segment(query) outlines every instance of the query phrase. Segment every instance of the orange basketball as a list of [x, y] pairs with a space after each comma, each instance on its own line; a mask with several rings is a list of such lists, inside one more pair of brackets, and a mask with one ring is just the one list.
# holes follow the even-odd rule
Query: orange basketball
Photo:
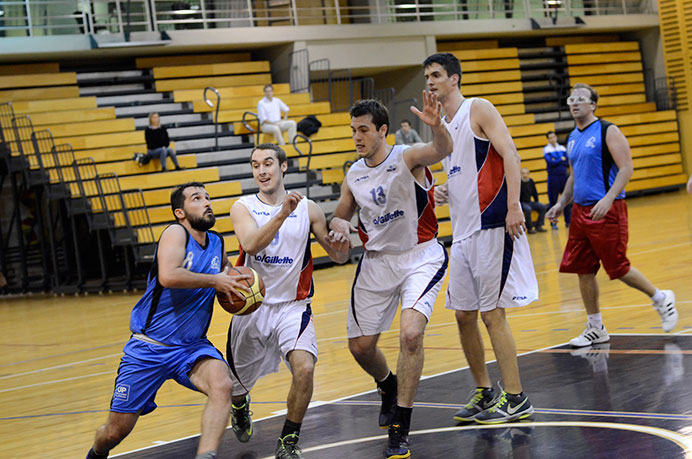
[[265, 292], [265, 285], [263, 280], [257, 272], [251, 268], [244, 266], [238, 266], [229, 270], [228, 275], [247, 274], [252, 275], [252, 279], [244, 279], [240, 281], [248, 286], [251, 291], [239, 290], [245, 297], [244, 301], [233, 295], [226, 295], [225, 293], [217, 291], [217, 298], [220, 304], [227, 312], [238, 315], [246, 315], [255, 311], [263, 303]]

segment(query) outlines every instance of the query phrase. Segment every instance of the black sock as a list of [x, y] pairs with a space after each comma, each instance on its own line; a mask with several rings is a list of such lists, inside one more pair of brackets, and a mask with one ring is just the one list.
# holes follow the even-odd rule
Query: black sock
[[513, 398], [522, 397], [524, 395], [522, 390], [522, 392], [515, 394], [507, 393], [508, 396]]
[[95, 452], [93, 446], [89, 451], [87, 455], [87, 459], [107, 459], [108, 455], [108, 453], [102, 454], [98, 454]]
[[401, 429], [407, 433], [410, 428], [410, 424], [412, 413], [413, 407], [402, 407], [397, 404], [392, 422], [392, 425], [399, 425]]
[[299, 436], [301, 425], [301, 423], [295, 423], [286, 419], [281, 435], [281, 438], [283, 438], [287, 436], [287, 435], [294, 434], [297, 436]]
[[380, 382], [376, 381], [377, 386], [386, 394], [392, 394], [397, 392], [397, 379], [395, 374], [390, 371], [388, 375], [384, 380]]
[[493, 387], [484, 387], [478, 386], [477, 389], [481, 389], [482, 393], [484, 397], [491, 397], [494, 395], [494, 391]]

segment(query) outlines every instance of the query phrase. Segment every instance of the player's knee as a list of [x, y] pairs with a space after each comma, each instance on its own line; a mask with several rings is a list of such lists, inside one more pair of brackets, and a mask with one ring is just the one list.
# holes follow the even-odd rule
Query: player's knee
[[476, 323], [478, 316], [478, 311], [475, 310], [471, 311], [457, 310], [455, 313], [456, 320], [460, 326], [472, 325]]
[[296, 365], [292, 365], [293, 374], [293, 378], [297, 380], [306, 381], [312, 379], [314, 374], [314, 360], [305, 359], [300, 362]]
[[501, 310], [498, 308], [488, 311], [481, 312], [481, 318], [484, 324], [487, 328], [491, 328], [495, 326], [501, 325], [504, 323], [505, 317]]
[[409, 352], [415, 352], [422, 346], [424, 331], [419, 329], [405, 329], [401, 331], [400, 336], [401, 350]]
[[217, 378], [213, 378], [211, 382], [210, 380], [209, 395], [210, 397], [214, 397], [215, 399], [226, 400], [226, 399], [230, 400], [233, 387], [230, 377], [221, 377]]
[[370, 344], [364, 340], [356, 339], [350, 339], [349, 342], [349, 349], [352, 355], [356, 358], [362, 357], [366, 357], [374, 351], [374, 348], [370, 346]]

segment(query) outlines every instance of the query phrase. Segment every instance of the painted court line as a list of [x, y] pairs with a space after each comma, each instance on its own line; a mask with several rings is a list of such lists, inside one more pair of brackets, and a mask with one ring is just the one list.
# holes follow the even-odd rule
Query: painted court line
[[[410, 432], [410, 436], [422, 435], [446, 432], [487, 429], [505, 429], [512, 426], [519, 428], [542, 427], [572, 427], [606, 429], [622, 430], [643, 433], [659, 437], [674, 442], [688, 455], [692, 450], [692, 440], [683, 435], [664, 429], [648, 426], [618, 423], [557, 421], [558, 422], [540, 422], [507, 424], [482, 426], [478, 425], [447, 427], [414, 431]], [[302, 449], [304, 453], [318, 451], [367, 442], [385, 440], [387, 439], [387, 435], [374, 436], [355, 439], [331, 443]], [[261, 459], [273, 459], [272, 455]]]

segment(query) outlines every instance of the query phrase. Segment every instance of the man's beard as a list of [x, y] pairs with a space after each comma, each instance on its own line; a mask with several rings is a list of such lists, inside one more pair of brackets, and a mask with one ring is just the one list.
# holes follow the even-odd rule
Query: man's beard
[[199, 218], [192, 217], [191, 215], [185, 215], [192, 228], [198, 231], [206, 231], [212, 228], [215, 224], [215, 217], [212, 213], [206, 214]]

